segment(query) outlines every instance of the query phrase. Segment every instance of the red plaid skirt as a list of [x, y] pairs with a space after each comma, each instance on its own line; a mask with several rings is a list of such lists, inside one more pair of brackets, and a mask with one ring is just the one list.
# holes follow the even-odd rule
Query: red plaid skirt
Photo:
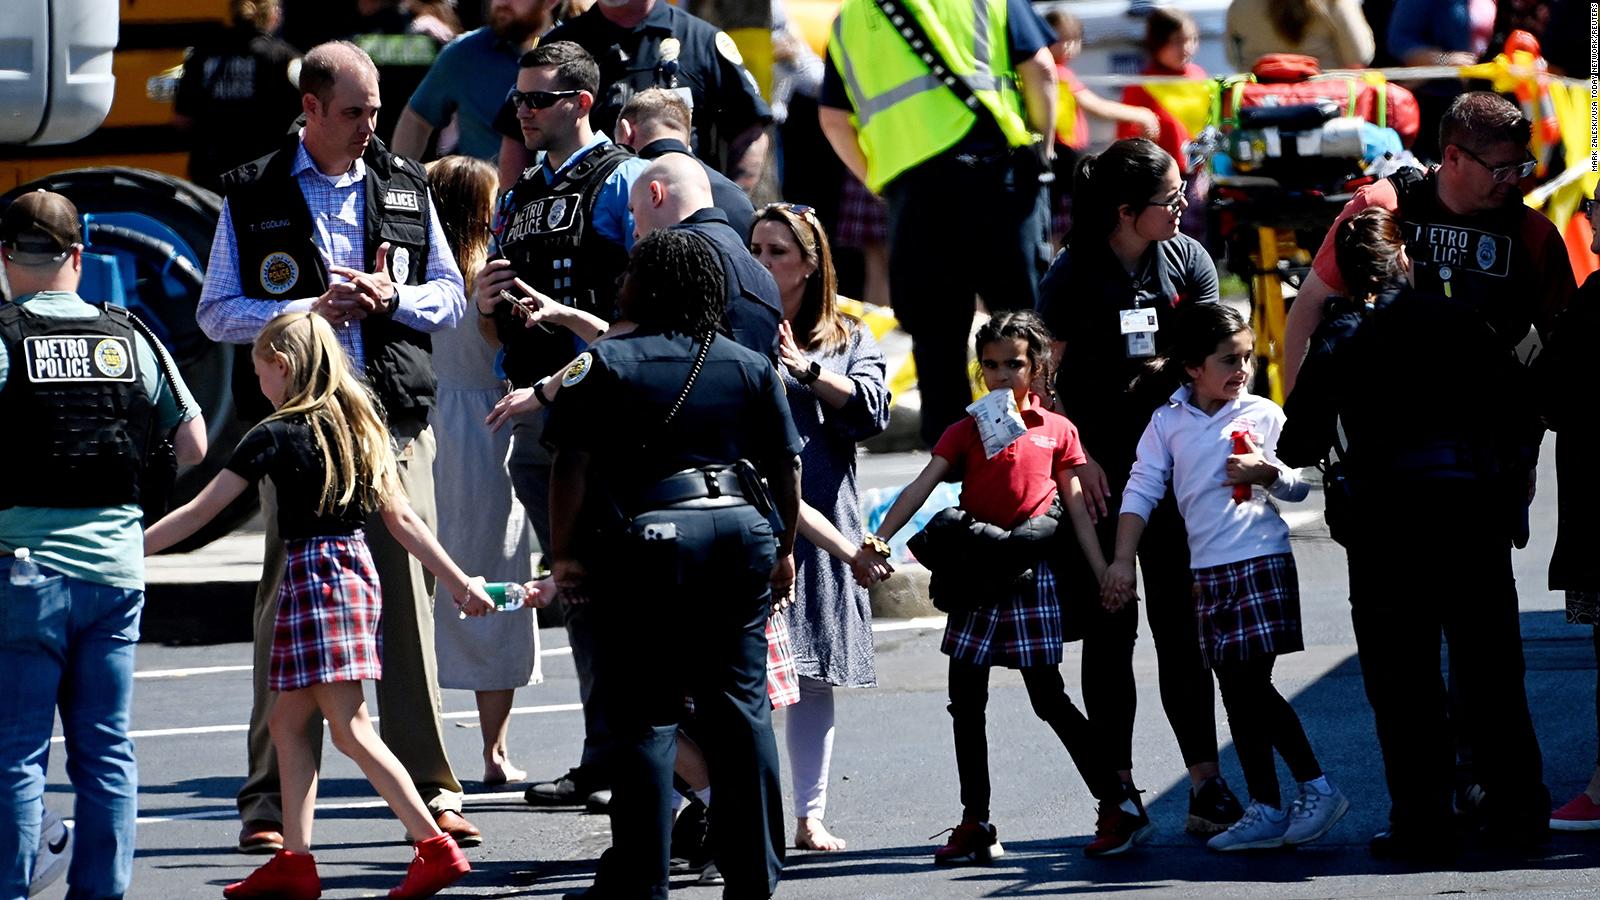
[[362, 532], [347, 536], [329, 536], [287, 542], [287, 568], [279, 593], [269, 673], [269, 689], [280, 692], [301, 689], [315, 684], [381, 678], [381, 641], [379, 631], [382, 603], [377, 573]]
[[1292, 554], [1276, 554], [1213, 567], [1194, 569], [1194, 589], [1200, 648], [1208, 667], [1220, 662], [1240, 662], [1269, 654], [1276, 655], [1303, 650], [1297, 572]]
[[1057, 665], [1062, 661], [1064, 640], [1062, 620], [1055, 579], [1049, 566], [1042, 561], [1037, 565], [1034, 581], [995, 603], [970, 611], [950, 614], [940, 650], [952, 658], [977, 665], [1022, 668], [1040, 665]]
[[769, 615], [766, 628], [768, 647], [767, 674], [767, 692], [772, 708], [777, 709], [797, 703], [799, 699], [799, 688], [797, 670], [786, 617], [783, 613]]
[[846, 172], [842, 189], [838, 219], [831, 238], [836, 246], [863, 249], [873, 244], [886, 242], [888, 234], [886, 205], [883, 200], [875, 196], [858, 180]]

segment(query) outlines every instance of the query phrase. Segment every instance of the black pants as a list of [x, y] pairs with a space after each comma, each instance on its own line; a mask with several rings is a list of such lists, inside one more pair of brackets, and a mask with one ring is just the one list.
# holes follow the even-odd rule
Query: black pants
[[726, 880], [725, 898], [765, 900], [776, 888], [784, 854], [785, 826], [777, 756], [766, 689], [768, 582], [777, 549], [771, 526], [751, 506], [653, 512], [636, 517], [638, 525], [670, 522], [676, 527], [676, 541], [624, 542], [609, 555], [588, 562], [596, 590], [590, 622], [596, 632], [595, 679], [610, 731], [613, 847], [604, 858], [596, 883], [609, 895], [666, 900], [676, 738], [687, 696], [692, 700], [716, 801], [712, 810], [716, 864]]
[[[1484, 787], [1487, 819], [1509, 828], [1526, 827], [1542, 832], [1549, 813], [1549, 796], [1542, 779], [1542, 762], [1526, 699], [1517, 596], [1506, 526], [1492, 516], [1497, 497], [1458, 481], [1440, 489], [1423, 480], [1408, 492], [1405, 516], [1383, 508], [1362, 517], [1361, 539], [1348, 548], [1352, 618], [1367, 696], [1373, 709], [1391, 801], [1391, 825], [1403, 830], [1442, 828], [1453, 814], [1454, 733], [1460, 732], [1470, 742], [1477, 779]], [[1441, 633], [1449, 647], [1451, 669], [1462, 700], [1452, 713], [1440, 667]]]
[[[987, 753], [986, 714], [990, 668], [952, 659], [949, 668], [949, 711], [951, 715], [964, 821], [988, 821], [991, 792]], [[1074, 705], [1068, 695], [1058, 666], [1048, 665], [1020, 669], [1034, 713], [1054, 730], [1092, 793], [1100, 801], [1116, 803], [1123, 797], [1121, 785], [1096, 729]]]
[[1275, 655], [1262, 658], [1216, 665], [1215, 671], [1235, 746], [1251, 799], [1279, 809], [1282, 805], [1273, 753], [1276, 747], [1297, 782], [1311, 781], [1323, 773], [1295, 711], [1271, 682]]
[[[1130, 604], [1113, 614], [1099, 604], [1099, 587], [1085, 561], [1072, 566], [1074, 584], [1063, 616], [1082, 620], [1084, 645], [1081, 665], [1085, 710], [1105, 736], [1115, 769], [1132, 769], [1132, 747], [1137, 698], [1132, 656], [1138, 631], [1138, 605], [1144, 606], [1157, 653], [1160, 697], [1186, 767], [1219, 760], [1212, 677], [1199, 651], [1186, 532], [1170, 495], [1152, 514], [1137, 554], [1145, 589], [1141, 604]], [[1117, 513], [1114, 508], [1096, 527], [1107, 560], [1114, 554]], [[1112, 494], [1120, 497], [1120, 486]]]
[[920, 427], [923, 441], [931, 447], [947, 427], [964, 417], [973, 395], [967, 368], [968, 339], [977, 295], [991, 312], [1035, 308], [1039, 283], [1050, 260], [1048, 197], [1035, 176], [1018, 175], [1005, 160], [968, 166], [945, 155], [903, 173], [886, 187], [891, 300], [898, 320], [914, 340], [913, 351], [921, 397]]

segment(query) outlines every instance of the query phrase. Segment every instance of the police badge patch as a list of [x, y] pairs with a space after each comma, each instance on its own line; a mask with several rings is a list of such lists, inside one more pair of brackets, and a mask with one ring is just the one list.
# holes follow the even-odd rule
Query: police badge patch
[[275, 296], [285, 293], [297, 283], [299, 274], [297, 262], [289, 254], [281, 251], [271, 253], [262, 261], [259, 272], [261, 284], [264, 290]]
[[1493, 269], [1497, 256], [1497, 252], [1494, 239], [1490, 235], [1484, 234], [1479, 237], [1476, 249], [1476, 257], [1479, 268], [1486, 271]]
[[575, 358], [562, 375], [561, 381], [562, 387], [572, 387], [582, 382], [592, 368], [593, 358], [591, 353], [586, 351]]
[[718, 31], [714, 40], [716, 48], [722, 56], [735, 65], [743, 65], [742, 55], [736, 43], [726, 31]]
[[406, 283], [410, 273], [410, 254], [408, 249], [403, 246], [393, 249], [389, 257], [390, 279], [397, 284], [402, 284]]
[[562, 196], [553, 199], [546, 217], [546, 222], [548, 230], [556, 230], [560, 225], [565, 215], [568, 205], [568, 197]]
[[124, 344], [119, 339], [107, 338], [97, 342], [93, 352], [95, 364], [101, 374], [110, 379], [121, 379], [129, 370], [129, 361]]

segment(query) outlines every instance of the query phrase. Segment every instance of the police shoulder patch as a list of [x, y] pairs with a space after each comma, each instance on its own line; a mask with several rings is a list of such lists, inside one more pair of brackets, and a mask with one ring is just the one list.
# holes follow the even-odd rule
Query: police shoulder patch
[[564, 387], [571, 387], [581, 383], [593, 368], [593, 355], [588, 351], [582, 353], [572, 361], [562, 375], [560, 384]]
[[285, 293], [297, 283], [299, 275], [298, 265], [290, 254], [281, 251], [268, 254], [260, 264], [259, 277], [263, 289], [275, 296]]
[[718, 31], [715, 37], [715, 45], [720, 54], [735, 65], [743, 65], [742, 55], [736, 43], [726, 31]]

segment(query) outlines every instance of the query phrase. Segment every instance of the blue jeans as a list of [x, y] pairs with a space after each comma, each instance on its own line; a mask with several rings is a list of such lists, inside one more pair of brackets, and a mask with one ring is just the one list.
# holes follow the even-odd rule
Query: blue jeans
[[41, 566], [48, 579], [35, 586], [21, 587], [10, 584], [11, 557], [0, 559], [0, 701], [0, 843], [0, 897], [27, 897], [37, 848], [54, 714], [59, 703], [67, 752], [67, 772], [76, 792], [74, 851], [68, 875], [69, 898], [119, 898], [127, 891], [133, 868], [137, 774], [133, 745], [127, 734], [131, 709], [135, 651], [144, 591], [118, 588], [61, 575]]

